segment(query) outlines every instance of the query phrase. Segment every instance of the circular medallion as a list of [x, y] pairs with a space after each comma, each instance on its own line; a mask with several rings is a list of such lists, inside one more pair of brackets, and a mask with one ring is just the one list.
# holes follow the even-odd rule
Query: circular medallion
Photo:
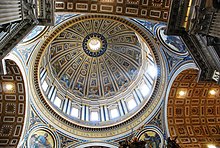
[[164, 144], [164, 142], [162, 141], [164, 141], [162, 133], [158, 127], [152, 126], [146, 126], [146, 127], [139, 132], [138, 132], [136, 136], [137, 136], [139, 141], [143, 141], [145, 143], [145, 147], [154, 148], [162, 148]]
[[171, 53], [181, 56], [186, 56], [188, 54], [187, 47], [183, 41], [179, 36], [167, 35], [165, 33], [165, 27], [163, 26], [159, 26], [157, 30], [157, 34], [161, 42], [166, 48]]
[[21, 44], [25, 45], [23, 44], [29, 44], [35, 41], [44, 35], [49, 28], [44, 26], [37, 26], [23, 39]]
[[59, 147], [59, 140], [57, 138], [57, 134], [49, 129], [47, 129], [49, 128], [43, 125], [35, 125], [35, 127], [32, 127], [29, 132], [29, 134], [27, 138], [27, 146], [30, 148], [55, 148]]
[[98, 57], [104, 54], [107, 48], [107, 42], [104, 36], [98, 33], [90, 33], [92, 34], [88, 34], [83, 41], [82, 46], [83, 46], [83, 50], [84, 50], [86, 54], [92, 57]]
[[47, 131], [41, 130], [39, 130], [31, 134], [31, 136], [29, 142], [29, 146], [30, 148], [41, 147], [54, 147], [54, 140], [51, 135], [46, 132]]

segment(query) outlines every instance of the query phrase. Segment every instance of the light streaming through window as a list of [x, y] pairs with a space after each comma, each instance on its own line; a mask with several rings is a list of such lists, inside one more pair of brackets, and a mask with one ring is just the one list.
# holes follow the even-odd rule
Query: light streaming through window
[[57, 97], [56, 97], [54, 101], [54, 105], [55, 105], [60, 108], [61, 104], [61, 99]]
[[149, 90], [148, 86], [144, 83], [142, 83], [139, 88], [139, 89], [141, 93], [144, 98], [148, 96], [150, 90]]
[[129, 111], [135, 108], [137, 105], [134, 99], [132, 99], [128, 101], [127, 104]]
[[153, 65], [149, 65], [148, 70], [149, 75], [154, 78], [155, 77], [157, 76], [157, 68]]
[[79, 109], [78, 109], [74, 107], [72, 107], [71, 112], [71, 116], [75, 117], [79, 117]]
[[98, 121], [99, 120], [98, 116], [98, 112], [93, 112], [95, 111], [91, 112], [91, 115], [90, 120], [93, 121]]
[[44, 81], [42, 85], [43, 90], [46, 91], [48, 87], [48, 85], [46, 81]]
[[211, 144], [210, 145], [209, 143], [208, 148], [217, 148], [215, 145]]
[[115, 109], [110, 110], [111, 117], [112, 119], [118, 117], [119, 115], [118, 109], [115, 108]]

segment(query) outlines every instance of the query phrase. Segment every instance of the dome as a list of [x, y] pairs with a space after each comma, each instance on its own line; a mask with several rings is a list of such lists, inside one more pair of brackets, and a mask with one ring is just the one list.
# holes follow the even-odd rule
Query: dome
[[115, 97], [117, 95], [127, 90], [130, 85], [136, 80], [142, 64], [142, 54], [141, 45], [134, 31], [124, 24], [113, 20], [97, 19], [91, 20], [83, 20], [78, 22], [62, 31], [51, 43], [50, 47], [48, 48], [47, 57], [50, 70], [52, 76], [59, 86], [71, 93], [74, 97], [81, 98], [91, 101], [92, 99], [103, 100]]
[[[154, 45], [146, 32], [136, 27], [137, 22], [129, 19], [100, 15], [79, 15], [71, 18], [63, 22], [52, 29], [45, 40], [40, 44], [40, 48], [35, 51], [36, 58], [34, 62], [33, 71], [33, 76], [38, 79], [32, 82], [35, 88], [36, 96], [35, 103], [46, 116], [56, 117], [51, 124], [56, 124], [60, 128], [67, 132], [74, 132], [74, 135], [86, 137], [94, 136], [97, 134], [87, 135], [84, 134], [83, 130], [97, 132], [102, 131], [108, 135], [108, 130], [113, 130], [114, 128], [122, 128], [118, 134], [123, 133], [128, 129], [124, 127], [133, 122], [132, 127], [140, 123], [136, 118], [145, 119], [151, 113], [159, 101], [159, 97], [155, 96], [161, 95], [162, 91], [158, 92], [158, 86], [166, 81], [161, 82], [160, 75], [160, 61]], [[68, 130], [70, 126], [72, 130]]]

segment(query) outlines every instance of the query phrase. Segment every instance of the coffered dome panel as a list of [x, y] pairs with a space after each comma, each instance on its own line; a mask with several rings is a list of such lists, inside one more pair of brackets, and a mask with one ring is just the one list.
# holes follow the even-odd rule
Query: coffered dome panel
[[113, 97], [121, 92], [125, 91], [137, 78], [142, 62], [142, 54], [141, 45], [134, 31], [124, 24], [113, 20], [97, 19], [90, 20], [84, 20], [73, 25], [65, 29], [53, 40], [48, 50], [48, 62], [50, 66], [52, 75], [59, 84], [65, 89], [72, 93], [76, 97], [82, 97], [88, 100], [98, 98], [99, 100]]

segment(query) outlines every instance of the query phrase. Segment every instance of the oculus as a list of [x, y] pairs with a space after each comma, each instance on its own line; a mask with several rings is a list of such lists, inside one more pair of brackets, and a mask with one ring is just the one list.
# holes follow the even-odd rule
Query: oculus
[[92, 57], [98, 57], [104, 54], [107, 48], [107, 42], [104, 36], [98, 33], [92, 33], [88, 35], [87, 35], [83, 41], [82, 46], [83, 46], [83, 50], [84, 50], [86, 54]]

